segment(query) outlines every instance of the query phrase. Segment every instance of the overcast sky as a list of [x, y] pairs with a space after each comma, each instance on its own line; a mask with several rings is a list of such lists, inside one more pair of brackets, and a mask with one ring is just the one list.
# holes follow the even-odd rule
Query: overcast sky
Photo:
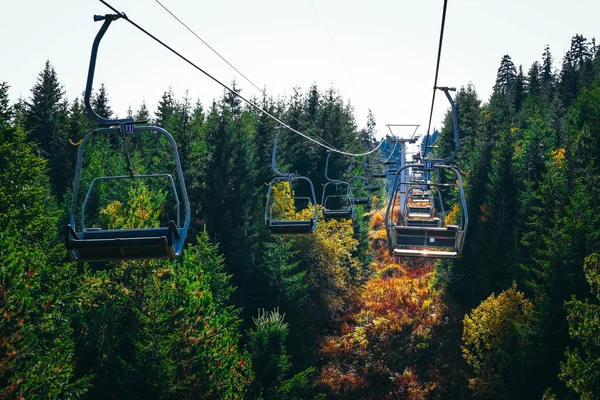
[[[333, 84], [354, 106], [359, 127], [364, 126], [369, 107], [374, 112], [380, 136], [386, 133], [385, 123], [421, 123], [420, 134], [426, 129], [431, 97], [443, 0], [312, 0], [339, 52], [335, 49], [309, 0], [229, 0], [211, 1], [165, 0], [161, 1], [250, 79], [273, 95], [290, 95], [292, 87], [299, 86], [306, 90], [314, 82], [322, 91]], [[501, 57], [508, 54], [527, 71], [532, 62], [540, 60], [545, 45], [549, 44], [557, 66], [568, 48], [572, 35], [579, 33], [591, 39], [599, 33], [600, 0], [449, 0], [439, 80], [440, 85], [461, 87], [472, 81], [483, 101], [489, 97]], [[30, 96], [30, 90], [48, 58], [53, 65], [70, 101], [81, 94], [84, 89], [92, 41], [101, 24], [92, 22], [92, 15], [110, 12], [98, 0], [16, 0], [3, 2], [0, 30], [0, 80], [9, 82], [11, 101]], [[164, 49], [123, 20], [112, 24], [101, 45], [94, 87], [105, 82], [113, 110], [122, 116], [130, 105], [136, 110], [144, 99], [153, 112], [162, 93], [171, 85], [179, 98], [188, 90], [191, 98], [200, 100], [206, 105], [223, 94], [222, 88]], [[113, 5], [222, 81], [229, 83], [235, 78], [246, 96], [260, 94], [180, 25], [153, 0], [109, 0]], [[433, 125], [438, 127], [447, 107], [447, 100], [440, 92], [436, 102]]]

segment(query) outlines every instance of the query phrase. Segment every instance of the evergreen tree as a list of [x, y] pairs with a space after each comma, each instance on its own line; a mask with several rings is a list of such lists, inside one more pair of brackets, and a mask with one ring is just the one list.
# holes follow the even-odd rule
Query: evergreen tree
[[507, 93], [514, 90], [514, 86], [516, 82], [517, 76], [517, 72], [516, 68], [509, 55], [504, 55], [501, 61], [500, 66], [497, 73], [496, 83], [494, 87], [495, 92], [499, 92], [503, 94]]
[[553, 87], [552, 86], [554, 82], [553, 69], [553, 58], [550, 50], [549, 45], [545, 45], [544, 52], [542, 56], [543, 59], [542, 64], [542, 82], [545, 88]]
[[569, 333], [579, 346], [574, 348], [567, 348], [565, 353], [566, 361], [561, 361], [561, 369], [560, 378], [583, 399], [592, 399], [597, 396], [600, 385], [600, 345], [597, 340], [600, 335], [600, 307], [597, 303], [600, 299], [600, 260], [598, 254], [593, 254], [586, 258], [584, 268], [587, 280], [591, 288], [591, 292], [596, 298], [591, 301], [588, 297], [584, 301], [578, 300], [573, 294], [572, 299], [564, 303], [569, 317]]
[[291, 241], [276, 238], [274, 243], [264, 243], [262, 251], [261, 270], [265, 277], [268, 284], [269, 288], [273, 293], [273, 306], [278, 308], [281, 307], [298, 316], [299, 309], [304, 306], [307, 299], [306, 291], [307, 287], [305, 279], [306, 271], [299, 270], [299, 261], [293, 261], [297, 258], [297, 254], [294, 250]]
[[169, 87], [163, 94], [159, 102], [157, 111], [155, 113], [156, 119], [155, 124], [167, 130], [172, 130], [173, 126], [171, 125], [175, 116], [177, 105], [174, 92], [172, 87]]
[[480, 261], [486, 260], [486, 274], [490, 284], [489, 291], [496, 290], [509, 285], [512, 272], [509, 268], [513, 267], [518, 250], [515, 246], [518, 240], [517, 219], [519, 206], [517, 193], [517, 181], [512, 161], [517, 128], [512, 128], [507, 131], [501, 132], [495, 147], [491, 155], [486, 195], [487, 213], [486, 221], [481, 224], [486, 242], [486, 257]]
[[144, 99], [139, 109], [135, 112], [134, 116], [133, 116], [136, 121], [149, 121], [150, 119], [150, 113], [147, 106], [147, 105]]
[[532, 96], [536, 96], [540, 95], [542, 82], [541, 79], [541, 66], [539, 62], [535, 61], [530, 68], [527, 75], [526, 84], [526, 88], [527, 94]]
[[[224, 272], [223, 259], [204, 233], [198, 238], [196, 244], [190, 244], [179, 261], [168, 262], [152, 261], [116, 263], [109, 271], [85, 270], [80, 289], [84, 298], [76, 319], [77, 357], [79, 375], [93, 375], [89, 398], [163, 398], [167, 399], [194, 398], [217, 398], [230, 399], [243, 398], [247, 386], [252, 378], [248, 356], [238, 351], [239, 331], [238, 312], [229, 305], [229, 298], [233, 290], [229, 284], [229, 276]], [[139, 204], [128, 202], [124, 206], [136, 209], [149, 205], [146, 201]], [[135, 215], [154, 215], [150, 208]], [[107, 207], [107, 213], [112, 215], [116, 207]], [[131, 193], [136, 197], [148, 193]], [[153, 223], [139, 219], [136, 223]]]
[[290, 367], [289, 357], [286, 352], [285, 343], [288, 332], [288, 324], [284, 322], [284, 315], [279, 314], [278, 309], [267, 312], [263, 310], [259, 310], [258, 317], [254, 320], [255, 328], [249, 331], [249, 340], [247, 346], [252, 362], [253, 369], [255, 374], [255, 380], [252, 385], [251, 390], [253, 398], [274, 399], [283, 380]]
[[74, 289], [76, 269], [72, 263], [63, 263], [64, 253], [62, 246], [57, 246], [57, 208], [50, 194], [49, 182], [45, 171], [46, 161], [35, 155], [32, 144], [26, 142], [26, 136], [21, 128], [0, 123], [0, 315], [0, 375], [0, 396], [6, 398], [42, 398], [46, 399], [81, 398], [87, 386], [87, 376], [79, 380], [74, 380], [74, 345], [70, 318], [75, 306], [80, 300]]
[[39, 74], [38, 79], [32, 90], [32, 98], [26, 104], [24, 116], [24, 128], [29, 133], [29, 138], [36, 143], [39, 154], [49, 161], [51, 182], [54, 194], [60, 199], [65, 192], [70, 178], [67, 172], [72, 170], [70, 162], [67, 126], [68, 102], [62, 98], [64, 93], [62, 87], [58, 81], [57, 75], [52, 65], [47, 61], [44, 70]]
[[525, 93], [525, 85], [526, 83], [523, 71], [522, 65], [520, 65], [518, 71], [515, 81], [514, 95], [515, 97], [514, 101], [515, 111], [518, 112], [520, 111], [524, 101]]
[[12, 106], [13, 112], [13, 125], [20, 128], [25, 129], [25, 125], [26, 107], [27, 109], [26, 101], [21, 97], [19, 97], [16, 103]]
[[101, 117], [108, 118], [112, 118], [113, 112], [109, 104], [108, 95], [105, 85], [102, 83], [100, 88], [97, 94], [92, 98], [91, 105], [93, 110]]
[[7, 82], [0, 82], [0, 125], [4, 125], [9, 123], [12, 117], [13, 113], [12, 109], [9, 104], [8, 93], [9, 86]]
[[42, 154], [47, 158], [51, 151], [50, 147], [56, 134], [58, 117], [64, 93], [63, 88], [58, 81], [57, 75], [53, 67], [47, 60], [44, 69], [38, 76], [37, 82], [32, 89], [32, 95], [30, 102], [26, 102], [25, 125], [25, 129], [29, 132], [29, 137], [38, 144]]
[[376, 123], [375, 118], [370, 108], [368, 111], [366, 127], [359, 131], [359, 139], [364, 147], [370, 149], [376, 141], [375, 138], [377, 132], [376, 129]]

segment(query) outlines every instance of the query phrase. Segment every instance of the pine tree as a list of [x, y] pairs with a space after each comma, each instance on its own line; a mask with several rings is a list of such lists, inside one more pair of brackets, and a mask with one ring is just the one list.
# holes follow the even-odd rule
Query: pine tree
[[528, 95], [532, 96], [536, 96], [540, 95], [542, 82], [541, 79], [541, 66], [539, 62], [535, 61], [530, 68], [527, 75], [526, 84], [526, 90]]
[[504, 55], [501, 61], [500, 66], [497, 73], [496, 83], [493, 90], [504, 94], [513, 90], [516, 82], [517, 76], [517, 72], [516, 68], [509, 55]]
[[261, 271], [264, 275], [268, 285], [268, 290], [273, 292], [273, 306], [279, 308], [279, 307], [292, 312], [297, 311], [303, 306], [307, 299], [306, 292], [307, 286], [305, 280], [306, 271], [299, 270], [299, 262], [293, 260], [297, 259], [297, 253], [293, 249], [292, 243], [286, 239], [276, 238], [274, 243], [267, 242], [263, 244], [261, 266]]
[[486, 242], [486, 257], [482, 261], [487, 259], [485, 275], [491, 285], [488, 290], [496, 290], [509, 285], [512, 273], [511, 269], [516, 261], [517, 250], [515, 247], [518, 240], [517, 219], [519, 205], [517, 193], [517, 180], [515, 174], [513, 162], [513, 155], [517, 127], [500, 133], [498, 140], [491, 154], [490, 167], [486, 192], [486, 199], [488, 218], [482, 225], [483, 231]]
[[30, 102], [26, 102], [25, 125], [25, 129], [29, 132], [29, 137], [38, 144], [42, 154], [47, 158], [51, 152], [50, 147], [56, 134], [58, 114], [61, 106], [64, 93], [63, 88], [58, 81], [57, 75], [52, 65], [47, 61], [44, 69], [39, 75], [36, 83], [32, 90], [32, 96]]
[[157, 111], [155, 113], [156, 119], [155, 124], [166, 129], [168, 128], [167, 125], [169, 121], [173, 116], [177, 107], [174, 93], [172, 87], [169, 87], [163, 94], [159, 102]]
[[0, 82], [0, 125], [4, 125], [9, 123], [13, 115], [13, 112], [9, 102], [8, 93], [9, 86], [7, 82]]
[[[75, 320], [78, 370], [81, 375], [93, 374], [92, 386], [88, 398], [214, 398], [235, 399], [244, 397], [244, 393], [252, 378], [248, 355], [238, 350], [240, 337], [238, 312], [229, 305], [233, 289], [229, 282], [230, 276], [224, 272], [224, 262], [215, 245], [211, 244], [207, 235], [199, 235], [195, 244], [190, 243], [179, 261], [141, 261], [117, 263], [107, 271], [85, 270], [81, 285], [83, 299]], [[128, 202], [127, 206], [137, 209], [148, 206], [148, 201], [137, 205]], [[134, 225], [153, 223], [139, 218]], [[153, 215], [149, 208], [136, 215]], [[109, 208], [105, 211], [115, 220], [113, 212], [116, 208]]]
[[92, 108], [100, 117], [107, 118], [112, 118], [113, 112], [109, 104], [108, 95], [107, 90], [104, 84], [102, 83], [97, 95], [92, 98], [91, 104]]
[[365, 148], [369, 148], [373, 147], [374, 143], [376, 142], [375, 137], [377, 132], [376, 129], [376, 123], [375, 118], [370, 108], [368, 111], [366, 127], [359, 131], [359, 139], [361, 143]]
[[58, 211], [50, 192], [48, 178], [45, 171], [46, 161], [34, 154], [33, 144], [26, 142], [26, 136], [21, 128], [0, 123], [0, 214], [0, 315], [0, 366], [0, 396], [7, 398], [43, 398], [47, 399], [70, 398], [80, 398], [85, 393], [87, 378], [83, 377], [78, 382], [74, 377], [74, 348], [71, 315], [80, 299], [74, 291], [76, 269], [74, 264], [64, 262], [64, 248], [57, 245], [57, 219]]
[[135, 113], [133, 118], [137, 121], [149, 121], [150, 119], [150, 113], [147, 106], [146, 102], [144, 100], [139, 108]]
[[522, 65], [520, 65], [518, 69], [518, 73], [515, 80], [514, 97], [515, 95], [514, 103], [516, 113], [520, 111], [524, 101], [525, 95], [525, 85], [526, 83], [523, 71]]
[[584, 268], [591, 292], [596, 298], [591, 300], [587, 298], [583, 301], [577, 299], [575, 295], [564, 304], [568, 315], [570, 337], [577, 342], [578, 346], [574, 348], [568, 347], [565, 353], [566, 361], [561, 361], [561, 370], [560, 377], [568, 386], [584, 399], [591, 399], [597, 397], [600, 386], [600, 346], [597, 339], [600, 335], [600, 307], [598, 303], [600, 299], [600, 256], [595, 253], [585, 259]]
[[284, 322], [284, 315], [279, 314], [278, 309], [267, 312], [263, 310], [259, 310], [258, 317], [254, 320], [255, 328], [249, 331], [249, 339], [247, 347], [252, 361], [253, 369], [255, 373], [255, 380], [252, 386], [251, 392], [254, 398], [274, 399], [285, 376], [290, 367], [289, 357], [286, 352], [285, 343], [288, 332], [288, 324]]
[[553, 58], [550, 50], [549, 45], [545, 45], [544, 52], [542, 56], [543, 59], [542, 64], [542, 82], [545, 88], [551, 88], [554, 82], [553, 69]]
[[25, 125], [26, 107], [27, 109], [26, 101], [21, 97], [19, 97], [16, 103], [12, 106], [13, 112], [13, 125], [20, 128], [25, 129]]

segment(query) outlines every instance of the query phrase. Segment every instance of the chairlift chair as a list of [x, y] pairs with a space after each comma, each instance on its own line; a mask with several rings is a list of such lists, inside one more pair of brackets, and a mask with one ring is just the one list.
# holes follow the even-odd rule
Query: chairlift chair
[[[331, 179], [328, 174], [329, 162], [331, 156], [331, 152], [328, 152], [325, 168], [325, 177], [328, 182], [323, 186], [322, 201], [322, 210], [324, 219], [351, 219], [354, 214], [354, 205], [352, 195], [352, 189], [350, 183], [337, 179]], [[333, 207], [331, 203], [335, 203]], [[333, 188], [333, 193], [330, 192]], [[339, 191], [341, 187], [342, 192]]]
[[[271, 166], [273, 171], [277, 175], [270, 183], [268, 188], [267, 201], [265, 208], [265, 219], [266, 225], [271, 234], [308, 234], [315, 232], [318, 220], [318, 215], [316, 205], [316, 197], [313, 184], [308, 178], [290, 173], [285, 173], [278, 171], [275, 165], [276, 159], [277, 145], [281, 132], [281, 128], [277, 127], [278, 130], [274, 142]], [[275, 205], [289, 202], [294, 209], [298, 201], [307, 201], [310, 212], [310, 219], [288, 219], [286, 213], [278, 213]], [[274, 185], [280, 182], [289, 182], [292, 190], [294, 183], [304, 182], [310, 190], [310, 196], [296, 196], [294, 191], [290, 197], [274, 197]]]
[[386, 164], [387, 166], [387, 172], [392, 175], [394, 175], [398, 172], [399, 168], [399, 160], [395, 160], [391, 163], [390, 164]]
[[376, 175], [375, 170], [373, 167], [367, 169], [367, 173], [369, 177], [367, 183], [366, 188], [369, 193], [373, 193], [378, 191], [381, 190], [382, 186], [380, 182], [381, 182]]
[[[421, 226], [436, 227], [441, 226], [445, 214], [441, 196], [439, 198], [439, 208], [434, 205], [433, 200], [433, 196], [424, 201], [420, 199], [414, 199], [415, 192], [421, 189], [414, 187], [409, 187], [407, 195], [410, 201], [405, 204], [406, 209], [404, 214], [406, 217], [406, 226]], [[431, 207], [431, 211], [429, 214], [421, 215], [408, 212], [408, 208], [412, 205], [409, 203]], [[439, 190], [437, 194], [440, 194]]]
[[371, 176], [376, 179], [386, 178], [385, 167], [384, 169], [383, 165], [376, 165], [371, 168]]
[[[353, 195], [352, 199], [352, 203], [358, 205], [371, 205], [371, 194], [368, 186], [366, 182], [366, 178], [357, 176], [354, 176], [350, 181], [350, 185], [355, 182], [360, 183], [360, 188], [357, 192], [362, 191], [362, 194], [356, 195], [354, 190], [352, 190]], [[364, 194], [366, 191], [366, 195]]]
[[[135, 126], [140, 122], [129, 119], [109, 119], [101, 117], [94, 112], [90, 104], [94, 73], [99, 43], [112, 21], [119, 19], [121, 15], [94, 16], [94, 21], [104, 21], [93, 44], [84, 100], [87, 113], [103, 127], [94, 130], [86, 135], [79, 144], [70, 216], [70, 223], [66, 226], [65, 244], [70, 260], [81, 262], [100, 262], [145, 259], [173, 259], [181, 254], [190, 223], [190, 207], [176, 144], [172, 136], [164, 129], [153, 126]], [[137, 180], [154, 178], [167, 179], [174, 194], [177, 216], [176, 221], [170, 220], [165, 227], [130, 229], [106, 229], [86, 226], [85, 219], [86, 208], [95, 185], [103, 181]], [[76, 216], [79, 206], [79, 192], [81, 181], [85, 146], [93, 136], [107, 134], [120, 134], [123, 139], [123, 147], [130, 175], [106, 176], [96, 177], [91, 183], [80, 211], [80, 231], [76, 229]], [[153, 174], [135, 175], [130, 164], [128, 146], [129, 138], [143, 132], [153, 132], [166, 138], [169, 144], [175, 167], [177, 186], [171, 174]], [[180, 214], [183, 207], [183, 218]]]

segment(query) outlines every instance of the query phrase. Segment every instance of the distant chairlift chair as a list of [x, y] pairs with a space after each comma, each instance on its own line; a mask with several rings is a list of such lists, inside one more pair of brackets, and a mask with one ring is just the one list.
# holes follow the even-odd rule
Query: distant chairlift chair
[[[99, 44], [110, 23], [122, 16], [109, 14], [105, 16], [94, 16], [95, 21], [104, 21], [104, 22], [94, 41], [88, 74], [85, 96], [85, 106], [88, 114], [103, 127], [86, 134], [79, 145], [70, 216], [70, 223], [66, 226], [65, 243], [70, 260], [81, 262], [101, 262], [140, 259], [173, 259], [181, 254], [190, 223], [190, 207], [176, 144], [172, 136], [162, 128], [151, 126], [135, 126], [136, 122], [131, 119], [107, 119], [99, 116], [92, 110], [90, 103], [96, 59]], [[170, 183], [176, 203], [177, 221], [169, 221], [166, 227], [131, 229], [106, 229], [85, 227], [85, 211], [96, 182], [111, 180], [140, 179], [147, 178], [166, 178]], [[85, 146], [91, 138], [98, 134], [121, 134], [123, 141], [123, 148], [130, 174], [122, 176], [105, 176], [93, 178], [81, 209], [80, 231], [76, 231], [76, 217], [78, 206]], [[155, 174], [135, 175], [130, 165], [128, 147], [128, 137], [148, 131], [164, 136], [168, 140], [174, 162], [179, 190], [179, 194], [173, 177], [169, 174]], [[183, 205], [183, 226], [181, 215]]]
[[[279, 127], [274, 142], [271, 166], [273, 171], [277, 175], [270, 183], [268, 189], [267, 201], [265, 209], [265, 219], [266, 225], [271, 234], [309, 234], [315, 232], [318, 220], [318, 215], [316, 205], [316, 197], [313, 184], [308, 178], [290, 173], [283, 173], [277, 170], [275, 165], [276, 161], [277, 144], [281, 131]], [[302, 220], [298, 219], [287, 219], [277, 214], [276, 205], [289, 202], [294, 208], [297, 200], [303, 201], [307, 201], [311, 214], [311, 218]], [[291, 183], [289, 188], [293, 190], [292, 184], [295, 182], [306, 182], [310, 190], [311, 197], [302, 197], [293, 195], [290, 197], [274, 197], [274, 186], [279, 182], [287, 182]]]
[[[357, 190], [352, 189], [352, 193], [353, 195], [352, 200], [353, 204], [360, 205], [365, 205], [370, 206], [371, 202], [371, 194], [369, 190], [369, 186], [367, 185], [366, 178], [358, 176], [351, 177], [350, 183], [351, 187], [355, 181], [361, 187]], [[363, 192], [357, 195], [358, 194], [354, 194], [360, 191], [359, 190]]]
[[[354, 214], [354, 205], [352, 197], [352, 189], [350, 183], [337, 179], [331, 179], [328, 174], [329, 163], [331, 152], [329, 152], [327, 156], [325, 170], [325, 177], [328, 181], [323, 188], [322, 200], [323, 214], [324, 219], [351, 219]], [[345, 193], [340, 194], [339, 188], [345, 189]], [[335, 191], [331, 195], [331, 190]], [[336, 204], [332, 208], [332, 203]]]
[[378, 180], [379, 175], [380, 174], [375, 172], [375, 168], [370, 168], [366, 170], [370, 177], [366, 188], [371, 194], [380, 190], [381, 190], [382, 186], [379, 179]]
[[[414, 192], [421, 189], [413, 187], [409, 187], [407, 194], [410, 201], [410, 203], [415, 203], [419, 205], [426, 205], [430, 207], [429, 213], [424, 216], [416, 215], [409, 211], [410, 207], [409, 202], [406, 202], [405, 207], [406, 209], [404, 213], [406, 226], [418, 226], [437, 227], [441, 227], [443, 222], [443, 217], [445, 213], [440, 191], [437, 191], [439, 199], [439, 209], [432, 203], [433, 197], [427, 199], [426, 201], [416, 198]], [[420, 210], [415, 211], [419, 212]]]

